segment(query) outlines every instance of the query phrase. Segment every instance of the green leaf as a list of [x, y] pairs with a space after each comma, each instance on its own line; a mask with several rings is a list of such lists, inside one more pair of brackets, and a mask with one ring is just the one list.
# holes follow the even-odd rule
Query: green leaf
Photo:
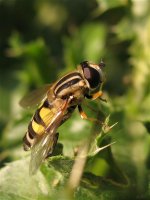
[[63, 174], [69, 175], [70, 172], [72, 168], [74, 160], [73, 162], [73, 159], [69, 158], [70, 157], [59, 156], [55, 156], [48, 159], [48, 165], [49, 167], [53, 166], [55, 169], [56, 170]]
[[45, 178], [41, 172], [38, 172], [35, 177], [34, 175], [33, 177], [29, 176], [29, 172], [28, 169], [29, 163], [27, 159], [23, 159], [25, 160], [21, 160], [10, 163], [5, 167], [0, 170], [0, 178], [1, 176], [0, 185], [0, 199], [4, 200], [8, 200], [12, 199], [17, 200], [26, 200], [35, 199], [33, 200], [42, 199], [40, 200], [46, 199], [46, 198], [49, 194], [50, 188]]

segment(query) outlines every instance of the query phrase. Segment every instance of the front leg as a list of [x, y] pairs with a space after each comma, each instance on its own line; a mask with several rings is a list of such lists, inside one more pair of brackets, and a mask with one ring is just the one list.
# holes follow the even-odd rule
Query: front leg
[[108, 119], [107, 117], [105, 122], [103, 122], [97, 119], [93, 118], [89, 118], [83, 110], [81, 106], [82, 105], [78, 105], [78, 108], [81, 118], [84, 119], [91, 121], [98, 124], [102, 125], [104, 130], [106, 131], [107, 129], [107, 132], [111, 130], [117, 123], [113, 124], [114, 125], [109, 126], [107, 120]]
[[92, 100], [99, 99], [105, 102], [107, 102], [107, 100], [103, 98], [102, 99], [103, 93], [102, 91], [99, 91], [95, 93], [90, 95], [86, 95], [87, 98]]
[[103, 125], [105, 124], [101, 121], [97, 119], [93, 118], [89, 118], [83, 110], [81, 106], [82, 105], [78, 105], [78, 110], [82, 119], [89, 120], [89, 121], [97, 123], [101, 125]]
[[94, 100], [98, 98], [101, 98], [103, 94], [103, 92], [101, 91], [99, 91], [91, 95], [93, 97], [90, 99]]

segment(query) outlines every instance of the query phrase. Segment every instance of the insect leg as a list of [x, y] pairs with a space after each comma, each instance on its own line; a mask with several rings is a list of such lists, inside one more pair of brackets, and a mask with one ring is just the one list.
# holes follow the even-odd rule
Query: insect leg
[[52, 156], [53, 153], [57, 144], [58, 139], [59, 137], [59, 133], [56, 133], [53, 138], [53, 144], [50, 149], [48, 155], [45, 157], [47, 158], [51, 156]]
[[89, 118], [83, 110], [80, 104], [79, 106], [78, 104], [78, 108], [81, 118], [84, 119], [97, 123], [102, 125], [105, 124], [101, 121], [94, 118]]
[[102, 91], [98, 91], [98, 92], [91, 95], [87, 95], [85, 96], [89, 99], [96, 100], [94, 99], [99, 99], [105, 102], [107, 102], [107, 100], [102, 98], [103, 92]]
[[92, 96], [92, 100], [94, 100], [98, 98], [101, 98], [103, 94], [103, 92], [102, 91], [98, 91], [98, 92], [93, 94]]
[[117, 123], [117, 122], [110, 126], [109, 127], [107, 120], [108, 120], [108, 116], [104, 122], [94, 118], [89, 118], [83, 110], [81, 106], [82, 105], [78, 105], [78, 108], [81, 118], [84, 119], [88, 120], [101, 125], [103, 126], [103, 130], [107, 131], [107, 132], [111, 130]]

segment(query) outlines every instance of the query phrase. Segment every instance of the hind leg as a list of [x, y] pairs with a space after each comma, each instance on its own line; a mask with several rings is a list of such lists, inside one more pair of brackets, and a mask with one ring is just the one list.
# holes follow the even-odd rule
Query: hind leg
[[57, 144], [58, 139], [59, 137], [59, 133], [56, 133], [53, 138], [53, 144], [46, 158], [47, 158], [53, 155], [53, 153]]

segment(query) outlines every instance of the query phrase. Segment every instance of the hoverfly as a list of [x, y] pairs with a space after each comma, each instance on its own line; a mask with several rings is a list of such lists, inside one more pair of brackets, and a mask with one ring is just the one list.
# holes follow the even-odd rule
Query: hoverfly
[[86, 119], [87, 117], [83, 111], [81, 105], [85, 98], [94, 99], [101, 98], [102, 94], [101, 88], [104, 81], [104, 77], [103, 68], [105, 65], [102, 60], [99, 64], [95, 64], [85, 61], [78, 65], [77, 70], [67, 74], [54, 83], [50, 85], [46, 85], [43, 89], [34, 91], [30, 94], [26, 96], [19, 102], [22, 107], [32, 106], [31, 105], [41, 102], [40, 106], [38, 108], [35, 112], [28, 126], [28, 129], [23, 139], [24, 144], [23, 144], [25, 152], [31, 149], [31, 159], [30, 163], [29, 170], [31, 174], [35, 174], [35, 173], [43, 161], [50, 155], [51, 155], [57, 143], [58, 137], [57, 128], [67, 120], [71, 115], [77, 106], [82, 119], [83, 118]]

